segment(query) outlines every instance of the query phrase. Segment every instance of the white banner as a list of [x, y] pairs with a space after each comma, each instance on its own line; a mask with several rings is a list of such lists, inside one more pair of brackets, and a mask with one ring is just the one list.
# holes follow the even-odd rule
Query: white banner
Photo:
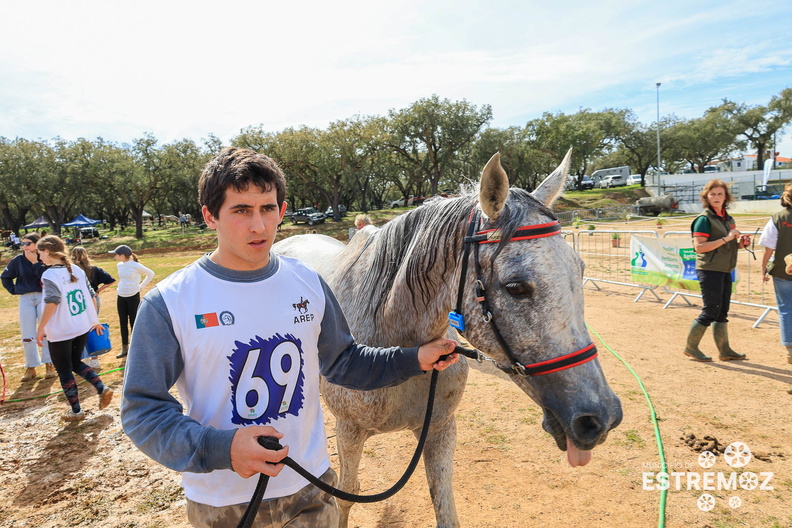
[[[665, 286], [671, 289], [684, 289], [701, 291], [696, 273], [696, 255], [693, 249], [691, 240], [684, 238], [676, 238], [660, 239], [636, 235], [631, 237], [630, 247], [631, 253], [631, 281], [638, 283]], [[739, 277], [736, 270], [732, 272], [733, 288], [735, 288]]]

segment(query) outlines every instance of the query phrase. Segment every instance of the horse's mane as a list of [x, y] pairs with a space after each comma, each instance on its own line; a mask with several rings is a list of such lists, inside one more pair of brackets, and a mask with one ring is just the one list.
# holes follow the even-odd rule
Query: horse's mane
[[[415, 307], [428, 305], [440, 286], [432, 274], [436, 267], [441, 266], [440, 274], [444, 275], [455, 268], [462, 257], [462, 242], [471, 212], [478, 199], [477, 192], [467, 192], [458, 198], [435, 198], [387, 223], [371, 237], [363, 251], [373, 251], [364, 271], [357, 272], [361, 279], [358, 302], [369, 308], [376, 318], [380, 316], [398, 275], [402, 270]], [[523, 226], [526, 208], [532, 208], [538, 213], [554, 218], [554, 214], [524, 189], [512, 188], [503, 211], [496, 222], [487, 222], [484, 228], [500, 228], [504, 234], [493, 258], [498, 255], [516, 229]], [[345, 273], [356, 273], [347, 269]]]

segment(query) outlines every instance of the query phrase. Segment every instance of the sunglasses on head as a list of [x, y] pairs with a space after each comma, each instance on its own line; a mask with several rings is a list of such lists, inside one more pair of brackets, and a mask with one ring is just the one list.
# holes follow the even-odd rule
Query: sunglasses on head
[[25, 246], [29, 246], [34, 244], [34, 242], [26, 241], [21, 243], [23, 244], [21, 245]]

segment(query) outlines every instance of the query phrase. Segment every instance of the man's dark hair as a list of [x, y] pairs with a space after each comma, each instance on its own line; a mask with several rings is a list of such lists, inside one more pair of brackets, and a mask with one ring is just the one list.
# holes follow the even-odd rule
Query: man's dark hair
[[224, 149], [216, 156], [208, 162], [200, 176], [198, 184], [198, 201], [200, 205], [206, 206], [210, 214], [216, 218], [224, 201], [226, 188], [232, 187], [238, 192], [246, 191], [252, 184], [267, 193], [275, 188], [279, 207], [284, 202], [286, 194], [286, 184], [284, 174], [275, 162], [269, 157], [251, 150], [234, 147], [229, 147]]

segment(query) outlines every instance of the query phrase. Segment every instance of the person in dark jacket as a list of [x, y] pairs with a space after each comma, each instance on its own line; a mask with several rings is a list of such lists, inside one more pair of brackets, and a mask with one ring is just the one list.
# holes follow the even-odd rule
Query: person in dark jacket
[[40, 318], [42, 309], [41, 300], [42, 291], [41, 277], [46, 267], [39, 259], [36, 247], [39, 237], [35, 232], [24, 236], [21, 242], [23, 253], [14, 257], [0, 275], [3, 287], [11, 294], [19, 297], [19, 322], [25, 358], [25, 365], [26, 369], [21, 381], [25, 382], [33, 380], [37, 377], [36, 367], [46, 364], [46, 378], [55, 378], [57, 374], [51, 360], [48, 344], [45, 342], [41, 349], [41, 356], [35, 340], [36, 328]]
[[705, 209], [693, 222], [691, 226], [694, 250], [696, 254], [696, 270], [702, 294], [703, 308], [699, 316], [695, 319], [690, 328], [684, 354], [698, 361], [712, 361], [711, 357], [704, 354], [698, 346], [708, 326], [712, 326], [714, 339], [719, 352], [719, 360], [739, 360], [746, 359], [745, 354], [739, 354], [730, 348], [728, 334], [728, 315], [732, 290], [733, 273], [737, 263], [737, 251], [750, 244], [750, 240], [736, 229], [734, 219], [727, 213], [726, 209], [733, 199], [724, 181], [717, 179], [713, 179], [705, 185], [699, 196]]
[[[782, 259], [787, 259], [792, 253], [792, 184], [787, 184], [780, 199], [782, 210], [774, 214], [764, 227], [759, 244], [765, 247], [762, 262], [763, 281], [768, 281], [772, 277], [778, 308], [781, 343], [786, 349], [788, 363], [792, 364], [792, 274]], [[774, 265], [768, 266], [771, 256], [775, 253]]]

